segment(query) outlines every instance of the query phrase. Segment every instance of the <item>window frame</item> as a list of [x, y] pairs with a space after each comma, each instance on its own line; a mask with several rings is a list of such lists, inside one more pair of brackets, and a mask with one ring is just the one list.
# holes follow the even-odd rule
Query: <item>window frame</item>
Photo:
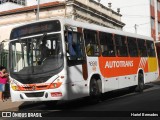
[[0, 4], [2, 4], [8, 2], [14, 3], [20, 5], [26, 6], [26, 0], [0, 0]]
[[[99, 39], [101, 51], [102, 56], [105, 57], [115, 57], [116, 55], [114, 41], [114, 37], [113, 33], [101, 32], [99, 32]], [[109, 50], [105, 51], [105, 49], [103, 52], [102, 46], [107, 46], [105, 47]], [[107, 54], [102, 54], [105, 52], [107, 52]], [[111, 42], [112, 40], [112, 44]]]
[[[127, 41], [128, 45], [127, 43], [129, 55], [131, 57], [139, 57], [138, 49], [138, 45], [137, 40], [135, 37], [131, 37], [129, 36], [127, 37]], [[134, 51], [133, 50], [135, 51], [136, 49], [136, 55], [130, 54]], [[136, 44], [133, 45], [134, 42]], [[131, 42], [132, 40], [132, 43]], [[131, 49], [131, 47], [132, 47], [132, 48]]]
[[155, 29], [155, 20], [152, 16], [151, 19], [151, 29]]
[[[116, 55], [119, 57], [129, 57], [128, 47], [127, 42], [127, 37], [123, 35], [118, 34], [114, 34], [114, 38], [116, 51]], [[120, 42], [119, 40], [119, 44], [122, 44], [123, 45], [117, 45], [117, 41], [116, 36], [121, 37], [121, 41], [122, 39], [121, 43]], [[126, 51], [126, 55], [123, 55], [123, 54], [125, 50]], [[124, 51], [124, 49], [124, 48], [121, 47], [125, 47], [125, 49]], [[123, 49], [123, 51], [121, 50]], [[122, 52], [122, 56], [121, 54]], [[123, 41], [124, 41], [124, 42], [123, 43]]]
[[[83, 34], [81, 32], [73, 31], [65, 30], [64, 33], [68, 33], [66, 34], [63, 35], [67, 35], [63, 38], [65, 38], [66, 52], [66, 54], [67, 62], [68, 66], [72, 66], [82, 64], [84, 63], [86, 59], [86, 55], [84, 45]], [[68, 34], [70, 32], [71, 32], [73, 36], [73, 33], [79, 34], [81, 38], [81, 41], [78, 41], [81, 43], [79, 43], [81, 46], [82, 53], [82, 57], [80, 57], [84, 59], [77, 59], [79, 58], [75, 59], [70, 59], [72, 58], [68, 59], [70, 58], [68, 57], [72, 57], [67, 55], [71, 55], [69, 53], [69, 43], [67, 43], [68, 38]]]
[[[155, 46], [154, 42], [152, 41], [147, 40], [146, 43], [147, 51], [148, 57], [156, 57]], [[152, 47], [155, 49], [151, 49], [151, 52], [150, 49], [148, 46], [149, 41], [150, 42], [149, 46], [150, 45], [154, 45], [149, 47], [153, 48]], [[154, 51], [154, 55], [153, 53]]]
[[[88, 57], [99, 57], [100, 55], [100, 49], [98, 36], [99, 36], [97, 31], [96, 30], [84, 29], [83, 32], [85, 46], [86, 54]], [[91, 36], [93, 32], [96, 36], [93, 37], [95, 37], [94, 41], [92, 40], [87, 40], [86, 35], [87, 34], [89, 33]], [[91, 52], [93, 52], [93, 54], [89, 55], [88, 53], [89, 51], [90, 49], [90, 53]], [[91, 51], [90, 48], [91, 49], [92, 47], [93, 51]], [[96, 56], [96, 52], [98, 53]], [[89, 49], [89, 50], [86, 50], [88, 49]], [[99, 50], [97, 51], [95, 50]]]
[[[148, 53], [147, 52], [146, 40], [141, 38], [137, 38], [138, 52], [140, 57], [148, 57]], [[139, 42], [144, 41], [143, 45], [144, 44], [145, 48], [140, 50], [140, 48], [143, 48], [141, 45], [143, 44], [139, 45]], [[145, 50], [146, 53], [146, 55], [141, 55], [141, 50]], [[141, 46], [141, 47], [140, 46]], [[143, 51], [142, 51], [143, 52]]]

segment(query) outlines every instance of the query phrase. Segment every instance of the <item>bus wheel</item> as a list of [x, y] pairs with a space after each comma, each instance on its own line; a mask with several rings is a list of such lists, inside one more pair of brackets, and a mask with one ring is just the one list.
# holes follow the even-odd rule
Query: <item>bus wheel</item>
[[144, 88], [144, 77], [142, 73], [139, 73], [138, 76], [138, 83], [137, 90], [135, 91], [142, 93]]
[[52, 107], [56, 105], [58, 101], [45, 101], [43, 102], [46, 107]]
[[101, 94], [101, 90], [100, 85], [101, 87], [100, 83], [101, 85], [101, 81], [99, 78], [98, 80], [94, 78], [92, 78], [90, 82], [90, 99], [91, 103], [98, 103], [100, 99]]

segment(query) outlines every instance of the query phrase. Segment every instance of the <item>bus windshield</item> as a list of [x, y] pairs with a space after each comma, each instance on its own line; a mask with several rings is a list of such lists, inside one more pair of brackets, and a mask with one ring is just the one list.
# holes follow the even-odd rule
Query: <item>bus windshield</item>
[[48, 75], [44, 73], [54, 72], [54, 73], [60, 69], [63, 65], [62, 43], [61, 38], [61, 34], [54, 34], [46, 35], [48, 34], [44, 34], [41, 36], [15, 40], [10, 42], [10, 71], [11, 75], [14, 75], [14, 78], [18, 78], [19, 76], [28, 77], [29, 74], [30, 78], [33, 74], [35, 76], [38, 75]]

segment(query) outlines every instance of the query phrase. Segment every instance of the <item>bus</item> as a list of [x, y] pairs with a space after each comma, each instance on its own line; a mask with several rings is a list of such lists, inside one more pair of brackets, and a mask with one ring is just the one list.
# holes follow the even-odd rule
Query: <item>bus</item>
[[9, 62], [10, 84], [11, 99], [13, 102], [18, 101], [52, 101], [54, 102], [62, 100], [70, 100], [90, 96], [91, 99], [96, 99], [104, 93], [111, 91], [134, 86], [137, 91], [142, 92], [145, 84], [153, 81], [157, 79], [159, 74], [157, 56], [154, 42], [152, 38], [135, 34], [125, 32], [88, 23], [80, 22], [65, 18], [59, 18], [61, 19], [56, 19], [34, 22], [13, 28], [11, 32], [9, 46]]

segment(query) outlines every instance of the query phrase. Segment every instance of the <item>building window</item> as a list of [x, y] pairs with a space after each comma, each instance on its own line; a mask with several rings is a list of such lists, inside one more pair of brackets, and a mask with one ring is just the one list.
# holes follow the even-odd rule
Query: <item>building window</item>
[[159, 1], [157, 7], [158, 11], [160, 11], [160, 3]]
[[160, 34], [160, 22], [158, 22], [158, 31]]
[[152, 17], [151, 19], [151, 28], [154, 29], [155, 29], [155, 21]]
[[154, 0], [151, 0], [151, 5], [154, 6]]
[[0, 0], [0, 4], [7, 3], [5, 2], [10, 2], [21, 5], [25, 6], [26, 4], [26, 0]]

